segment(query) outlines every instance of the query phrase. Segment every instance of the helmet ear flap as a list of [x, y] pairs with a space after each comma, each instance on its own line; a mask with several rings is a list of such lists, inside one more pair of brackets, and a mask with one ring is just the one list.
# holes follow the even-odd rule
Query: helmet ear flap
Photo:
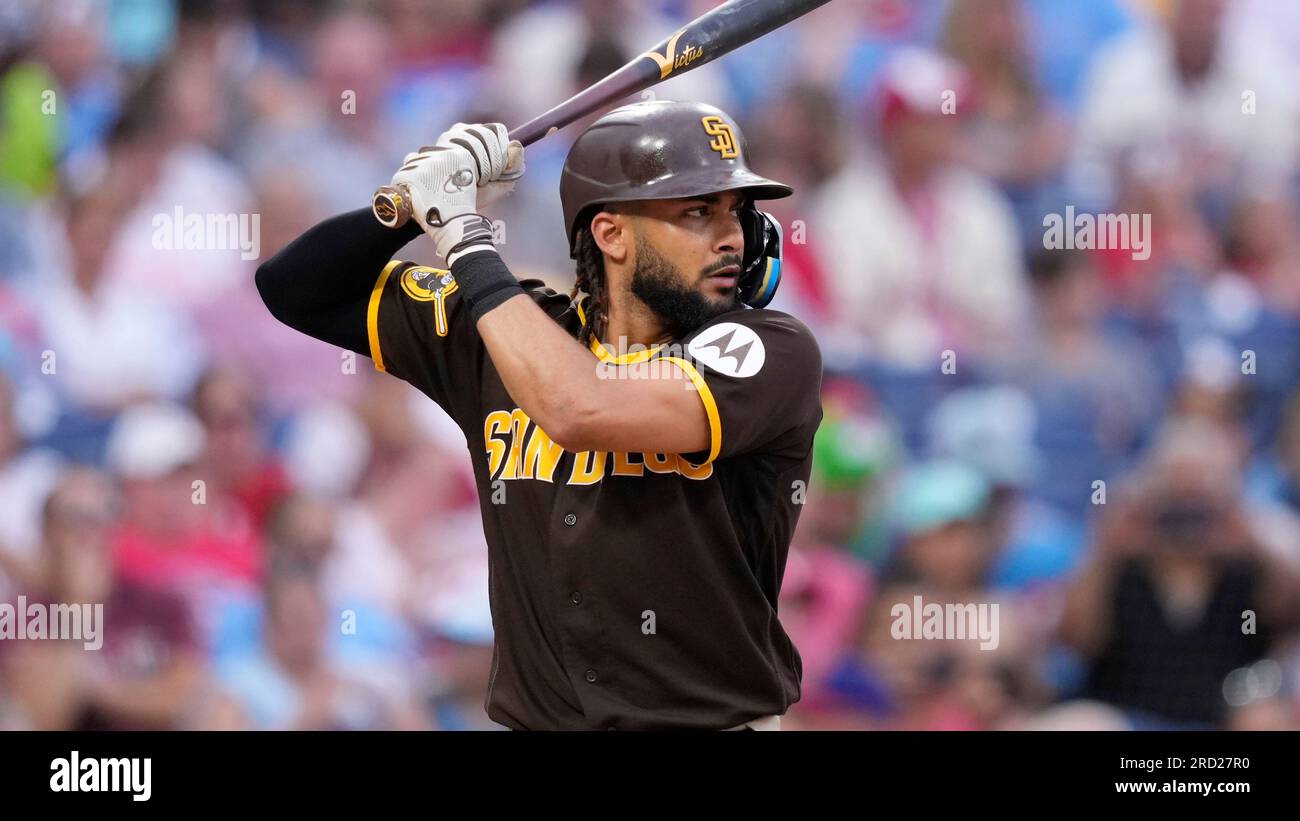
[[772, 301], [780, 282], [781, 273], [782, 228], [778, 220], [770, 214], [750, 206], [741, 210], [741, 223], [745, 242], [741, 276], [738, 286], [738, 300], [753, 308], [763, 308]]

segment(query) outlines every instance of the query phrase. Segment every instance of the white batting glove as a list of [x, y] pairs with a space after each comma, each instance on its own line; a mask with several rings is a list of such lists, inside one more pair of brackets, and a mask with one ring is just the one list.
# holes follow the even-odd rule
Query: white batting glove
[[480, 189], [477, 204], [477, 209], [484, 209], [499, 201], [512, 192], [516, 181], [523, 175], [525, 167], [523, 146], [518, 140], [510, 140], [506, 127], [500, 123], [473, 124], [457, 123], [438, 137], [436, 145], [449, 147], [458, 146], [471, 152], [474, 158], [477, 183]]
[[504, 125], [494, 123], [485, 125], [458, 123], [439, 137], [436, 143], [406, 156], [403, 166], [392, 179], [392, 184], [405, 186], [410, 193], [413, 216], [434, 242], [437, 253], [450, 265], [452, 255], [491, 247], [492, 227], [490, 222], [477, 211], [509, 194], [524, 170], [523, 147], [518, 141], [510, 141]]
[[476, 231], [486, 220], [476, 213], [477, 185], [474, 159], [468, 151], [458, 146], [447, 147], [434, 145], [405, 156], [404, 164], [392, 178], [392, 185], [404, 187], [410, 194], [413, 217], [434, 242], [438, 255], [444, 258], [472, 232]]

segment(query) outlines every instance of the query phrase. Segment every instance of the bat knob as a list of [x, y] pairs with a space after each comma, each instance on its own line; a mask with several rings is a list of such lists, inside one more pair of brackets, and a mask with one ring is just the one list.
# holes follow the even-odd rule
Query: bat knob
[[400, 186], [385, 185], [376, 190], [372, 200], [372, 211], [377, 220], [386, 227], [395, 229], [404, 226], [412, 216], [410, 195]]

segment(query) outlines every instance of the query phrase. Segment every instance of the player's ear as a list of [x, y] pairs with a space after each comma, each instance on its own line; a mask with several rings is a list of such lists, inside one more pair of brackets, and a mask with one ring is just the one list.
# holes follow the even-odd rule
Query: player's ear
[[634, 240], [628, 215], [603, 210], [592, 216], [591, 233], [594, 241], [604, 254], [610, 257], [615, 264], [622, 264], [628, 260]]

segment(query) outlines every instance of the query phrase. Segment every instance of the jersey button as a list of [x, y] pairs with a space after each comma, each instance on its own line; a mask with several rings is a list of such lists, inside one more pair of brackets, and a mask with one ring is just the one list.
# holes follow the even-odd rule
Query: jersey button
[[583, 598], [582, 594], [578, 591], [574, 591], [570, 597], [570, 601], [575, 605], [581, 605]]
[[576, 514], [570, 513], [564, 517], [564, 521], [566, 525], [571, 526], [575, 526], [577, 519]]
[[596, 671], [593, 669], [587, 669], [585, 675], [586, 681], [590, 683], [595, 683], [598, 677]]

